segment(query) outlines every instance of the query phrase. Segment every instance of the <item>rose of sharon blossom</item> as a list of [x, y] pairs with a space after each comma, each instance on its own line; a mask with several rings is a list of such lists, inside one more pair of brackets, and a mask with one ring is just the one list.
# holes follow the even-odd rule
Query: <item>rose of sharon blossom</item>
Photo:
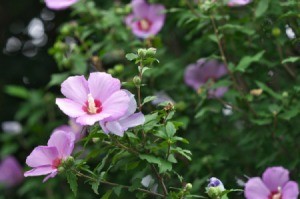
[[245, 185], [245, 198], [248, 199], [297, 199], [299, 194], [298, 185], [296, 182], [292, 181], [289, 180], [289, 171], [285, 169], [282, 167], [269, 167], [263, 174], [262, 178], [258, 177], [250, 178], [246, 184]]
[[82, 138], [83, 138], [86, 132], [83, 130], [83, 126], [77, 123], [76, 123], [75, 119], [71, 118], [70, 117], [69, 124], [70, 125], [62, 125], [54, 129], [54, 131], [60, 130], [72, 133], [73, 135], [74, 133], [75, 138], [75, 142], [77, 142]]
[[165, 14], [163, 13], [165, 9], [164, 5], [158, 4], [150, 4], [150, 5], [144, 0], [132, 0], [131, 5], [132, 5], [133, 13], [127, 16], [125, 20], [127, 26], [131, 28], [134, 35], [136, 35], [136, 36], [144, 39], [157, 34], [160, 31], [164, 24], [165, 18]]
[[23, 173], [22, 168], [17, 160], [12, 156], [7, 156], [0, 164], [0, 184], [5, 186], [6, 187], [12, 187], [22, 182], [24, 177], [23, 178]]
[[252, 0], [229, 0], [227, 4], [228, 6], [233, 7], [243, 6], [248, 4], [252, 2]]
[[61, 92], [67, 98], [57, 98], [56, 103], [63, 112], [67, 115], [72, 118], [76, 118], [76, 122], [82, 125], [93, 125], [95, 122], [104, 120], [108, 121], [112, 121], [117, 119], [124, 115], [128, 108], [129, 102], [129, 98], [125, 91], [120, 90], [121, 84], [119, 80], [113, 77], [109, 74], [101, 72], [95, 72], [90, 74], [90, 75], [87, 81], [83, 76], [74, 76], [70, 77], [62, 83], [61, 88]]
[[76, 3], [79, 0], [45, 0], [46, 5], [49, 9], [58, 10], [62, 10], [67, 8]]
[[137, 108], [137, 104], [133, 94], [132, 94], [128, 91], [126, 91], [130, 99], [129, 106], [124, 116], [123, 115], [120, 119], [113, 121], [102, 121], [101, 120], [100, 125], [105, 133], [112, 133], [119, 136], [123, 136], [125, 131], [129, 130], [127, 129], [129, 128], [144, 124], [145, 120], [145, 119], [144, 115], [140, 112], [136, 113], [135, 112]]
[[26, 158], [26, 164], [34, 169], [25, 172], [24, 177], [33, 176], [47, 175], [43, 182], [47, 181], [48, 179], [56, 176], [58, 172], [58, 169], [62, 162], [68, 158], [71, 154], [73, 150], [74, 146], [74, 137], [71, 133], [57, 130], [53, 133], [48, 141], [47, 146], [39, 146], [34, 149], [31, 154]]
[[[185, 71], [184, 78], [186, 84], [191, 87], [197, 91], [209, 80], [214, 81], [218, 79], [227, 74], [227, 70], [224, 64], [218, 62], [214, 60], [210, 60], [200, 59], [194, 64], [192, 64], [188, 65]], [[220, 88], [213, 89], [209, 89], [208, 93], [209, 97], [222, 97], [224, 94], [228, 89], [227, 87], [218, 87]]]

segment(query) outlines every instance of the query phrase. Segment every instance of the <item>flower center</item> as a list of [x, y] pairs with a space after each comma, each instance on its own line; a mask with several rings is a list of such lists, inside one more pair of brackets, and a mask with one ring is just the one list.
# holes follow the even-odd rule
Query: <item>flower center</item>
[[61, 159], [58, 158], [56, 159], [52, 162], [52, 167], [54, 168], [58, 168], [61, 163]]
[[91, 94], [88, 94], [88, 99], [84, 106], [82, 108], [85, 112], [89, 114], [93, 114], [100, 113], [102, 110], [102, 105], [100, 101], [93, 98]]
[[150, 21], [147, 19], [142, 19], [138, 21], [138, 28], [142, 31], [148, 31], [150, 28], [152, 24], [151, 21]]
[[280, 188], [279, 186], [277, 191], [272, 191], [270, 195], [269, 194], [269, 199], [282, 199], [281, 186]]

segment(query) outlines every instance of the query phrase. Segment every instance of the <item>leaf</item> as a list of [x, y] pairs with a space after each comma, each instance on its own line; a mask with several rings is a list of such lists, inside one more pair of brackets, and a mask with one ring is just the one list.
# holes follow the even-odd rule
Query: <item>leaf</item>
[[176, 129], [173, 123], [172, 122], [168, 122], [166, 126], [166, 133], [168, 136], [169, 137], [173, 137], [176, 132]]
[[300, 57], [291, 57], [284, 59], [282, 62], [282, 64], [289, 63], [289, 62], [292, 63], [300, 61]]
[[270, 0], [260, 0], [258, 4], [255, 11], [255, 17], [258, 18], [262, 16], [267, 10], [269, 6]]
[[224, 25], [219, 27], [219, 30], [233, 30], [233, 32], [238, 31], [239, 31], [250, 36], [251, 34], [252, 36], [255, 32], [254, 30], [247, 27], [235, 24], [226, 24]]
[[27, 99], [28, 98], [30, 94], [28, 90], [26, 88], [19, 86], [10, 85], [5, 87], [5, 93], [7, 93], [7, 94], [12, 96], [17, 97], [24, 99]]
[[70, 188], [76, 197], [77, 193], [78, 186], [77, 181], [77, 177], [74, 173], [70, 172], [67, 172], [66, 174], [67, 180], [70, 186]]
[[142, 70], [142, 75], [148, 70], [152, 69], [148, 67], [143, 67]]
[[144, 105], [144, 104], [154, 100], [158, 97], [154, 96], [147, 96], [143, 101], [142, 105]]
[[241, 59], [239, 63], [235, 69], [236, 71], [245, 72], [245, 71], [253, 62], [257, 62], [261, 59], [265, 52], [264, 50], [262, 51], [261, 51], [255, 55], [253, 56], [246, 56]]
[[299, 114], [300, 110], [297, 106], [297, 109], [295, 106], [295, 108], [288, 110], [283, 113], [280, 114], [279, 117], [285, 120], [289, 120], [293, 118], [294, 117], [295, 117]]
[[159, 168], [159, 173], [163, 173], [167, 171], [171, 171], [172, 169], [172, 164], [169, 162], [160, 158], [150, 155], [145, 154], [141, 154], [139, 155], [140, 159], [145, 160], [150, 163], [155, 164], [157, 164]]
[[110, 190], [106, 192], [101, 198], [102, 199], [109, 199], [111, 194], [112, 194], [113, 190]]
[[69, 75], [69, 73], [56, 73], [58, 74], [53, 74], [51, 75], [51, 79], [47, 86], [48, 88], [52, 86], [61, 84]]
[[258, 81], [256, 81], [257, 86], [270, 95], [275, 98], [279, 100], [283, 99], [281, 98], [283, 97], [279, 94], [278, 94], [275, 92], [273, 90], [263, 83]]
[[125, 58], [126, 56], [127, 60], [132, 61], [136, 59], [137, 57], [138, 59], [138, 55], [133, 53], [129, 53], [127, 54], [126, 54]]
[[72, 72], [76, 74], [85, 74], [85, 73], [87, 69], [87, 65], [86, 60], [84, 56], [80, 55], [77, 54], [76, 56], [75, 54], [71, 57], [73, 65], [74, 66]]

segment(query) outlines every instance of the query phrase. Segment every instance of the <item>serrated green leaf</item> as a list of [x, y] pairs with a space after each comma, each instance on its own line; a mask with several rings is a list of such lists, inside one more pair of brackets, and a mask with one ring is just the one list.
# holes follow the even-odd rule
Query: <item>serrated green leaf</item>
[[102, 199], [109, 199], [111, 194], [112, 194], [113, 190], [110, 190], [106, 192], [101, 198]]
[[172, 165], [171, 163], [167, 161], [162, 159], [163, 158], [156, 157], [152, 155], [142, 154], [139, 155], [140, 159], [145, 160], [150, 163], [155, 164], [157, 164], [159, 169], [159, 173], [163, 173], [167, 171], [171, 171], [172, 169]]
[[241, 59], [239, 63], [235, 69], [236, 71], [245, 72], [246, 70], [252, 63], [260, 61], [260, 60], [263, 56], [265, 52], [264, 50], [262, 51], [261, 51], [253, 56], [246, 56]]
[[255, 10], [255, 17], [257, 18], [262, 16], [267, 10], [269, 6], [270, 0], [263, 0], [259, 1], [257, 6]]
[[168, 136], [169, 137], [173, 137], [176, 132], [176, 129], [173, 123], [172, 122], [168, 122], [166, 126], [166, 133]]
[[148, 97], [144, 98], [142, 105], [144, 105], [144, 104], [154, 100], [158, 97], [155, 96], [146, 96]]
[[258, 81], [256, 81], [257, 86], [270, 95], [275, 98], [279, 100], [280, 100], [282, 99], [282, 95], [278, 94], [275, 92], [273, 90], [263, 83]]
[[48, 87], [49, 87], [61, 84], [63, 81], [67, 79], [67, 77], [71, 74], [67, 73], [56, 73], [58, 74], [53, 74], [51, 75], [51, 79], [47, 86]]
[[77, 181], [77, 177], [74, 173], [70, 172], [67, 172], [66, 174], [67, 180], [68, 184], [69, 182], [70, 188], [76, 197], [77, 193], [78, 186]]
[[300, 61], [300, 57], [291, 57], [284, 59], [282, 62], [282, 64], [288, 63], [292, 63]]
[[24, 99], [27, 99], [29, 96], [30, 95], [28, 90], [25, 88], [20, 86], [10, 85], [8, 86], [6, 86], [4, 90], [5, 90], [5, 94], [6, 92], [7, 94], [12, 96], [17, 97]]

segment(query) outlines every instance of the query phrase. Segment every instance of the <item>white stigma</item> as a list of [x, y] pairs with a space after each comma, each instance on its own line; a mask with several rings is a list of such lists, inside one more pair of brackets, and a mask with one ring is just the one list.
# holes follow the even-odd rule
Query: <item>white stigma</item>
[[97, 109], [98, 109], [96, 106], [94, 99], [91, 94], [88, 94], [88, 112], [92, 114], [93, 114], [97, 113]]

